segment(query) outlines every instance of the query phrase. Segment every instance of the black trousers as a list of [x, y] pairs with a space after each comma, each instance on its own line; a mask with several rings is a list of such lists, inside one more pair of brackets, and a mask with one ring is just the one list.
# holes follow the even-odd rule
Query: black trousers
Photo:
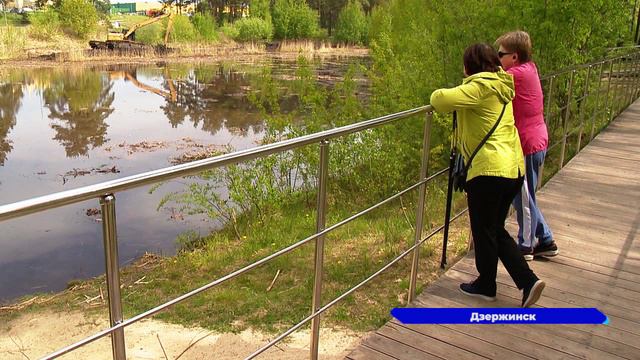
[[499, 258], [519, 289], [532, 286], [538, 279], [528, 265], [513, 239], [504, 227], [505, 220], [512, 201], [522, 185], [523, 177], [516, 179], [509, 179], [501, 177], [487, 176], [478, 176], [468, 182], [466, 187], [471, 227], [475, 248], [475, 256], [476, 268], [480, 275], [475, 284], [488, 293], [495, 294], [496, 290], [497, 262]]

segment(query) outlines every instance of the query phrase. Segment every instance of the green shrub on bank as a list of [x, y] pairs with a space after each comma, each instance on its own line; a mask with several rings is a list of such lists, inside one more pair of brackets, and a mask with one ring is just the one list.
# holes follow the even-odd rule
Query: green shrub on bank
[[348, 4], [346, 4], [339, 14], [338, 21], [335, 32], [335, 39], [341, 42], [353, 44], [364, 45], [368, 43], [368, 32], [369, 24], [368, 19], [365, 14], [359, 1], [350, 0]]
[[220, 29], [221, 32], [228, 38], [233, 39], [237, 39], [239, 36], [239, 32], [238, 28], [234, 26], [234, 24], [229, 23], [225, 22]]
[[199, 35], [202, 40], [209, 41], [216, 41], [218, 38], [216, 27], [215, 19], [209, 14], [204, 14], [198, 13], [193, 16], [192, 21], [194, 27], [196, 31]]
[[4, 12], [6, 13], [1, 14], [0, 21], [0, 25], [11, 26], [17, 26], [26, 25], [28, 22], [24, 14], [20, 14], [8, 13]]
[[259, 41], [264, 40], [268, 41], [272, 39], [273, 27], [271, 22], [258, 18], [244, 18], [237, 21], [233, 24], [237, 30], [238, 34], [235, 40], [242, 41]]
[[180, 15], [175, 17], [172, 30], [170, 36], [173, 42], [184, 42], [193, 41], [197, 39], [198, 33], [195, 27], [191, 22], [188, 17], [183, 15]]
[[81, 38], [85, 39], [97, 29], [98, 16], [95, 7], [90, 3], [85, 0], [62, 0], [59, 11], [60, 18], [63, 26], [75, 35]]
[[31, 25], [29, 29], [29, 34], [35, 38], [44, 40], [49, 39], [60, 32], [61, 24], [59, 14], [51, 8], [47, 8], [44, 12], [34, 12], [29, 14], [28, 18]]
[[19, 57], [20, 55], [24, 55], [25, 47], [27, 40], [26, 32], [24, 28], [9, 26], [0, 26], [0, 59], [9, 59]]
[[311, 9], [304, 0], [276, 0], [273, 6], [272, 13], [272, 20], [274, 32], [274, 37], [278, 39], [302, 39], [313, 38], [317, 33], [319, 29], [318, 14], [315, 10]]

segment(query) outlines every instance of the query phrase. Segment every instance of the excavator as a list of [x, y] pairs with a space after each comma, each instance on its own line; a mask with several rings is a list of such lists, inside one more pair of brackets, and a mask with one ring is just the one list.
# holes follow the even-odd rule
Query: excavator
[[161, 49], [166, 50], [167, 48], [168, 38], [173, 26], [173, 21], [174, 13], [170, 12], [163, 12], [157, 16], [136, 24], [126, 31], [126, 29], [121, 32], [114, 32], [110, 31], [107, 35], [107, 40], [105, 41], [92, 40], [88, 42], [92, 49], [113, 50], [142, 50], [150, 48], [150, 46], [140, 42], [135, 41], [135, 31], [143, 27], [154, 23], [166, 18], [168, 18], [167, 26], [164, 38], [164, 43]]

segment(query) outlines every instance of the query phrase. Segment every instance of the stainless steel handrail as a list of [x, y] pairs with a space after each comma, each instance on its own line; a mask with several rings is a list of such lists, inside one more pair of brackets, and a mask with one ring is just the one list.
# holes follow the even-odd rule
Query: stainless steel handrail
[[0, 206], [0, 221], [18, 217], [37, 212], [96, 198], [104, 195], [135, 188], [197, 173], [218, 167], [225, 166], [292, 149], [372, 128], [397, 120], [432, 110], [430, 105], [416, 108], [341, 127], [257, 147], [183, 164], [151, 171], [97, 184], [25, 200]]

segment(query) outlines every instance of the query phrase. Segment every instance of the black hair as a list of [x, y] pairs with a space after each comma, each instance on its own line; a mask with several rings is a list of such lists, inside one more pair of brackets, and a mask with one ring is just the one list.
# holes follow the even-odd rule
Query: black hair
[[463, 63], [468, 76], [481, 72], [496, 72], [500, 69], [501, 63], [497, 51], [490, 45], [483, 43], [471, 44], [466, 48], [463, 57]]

